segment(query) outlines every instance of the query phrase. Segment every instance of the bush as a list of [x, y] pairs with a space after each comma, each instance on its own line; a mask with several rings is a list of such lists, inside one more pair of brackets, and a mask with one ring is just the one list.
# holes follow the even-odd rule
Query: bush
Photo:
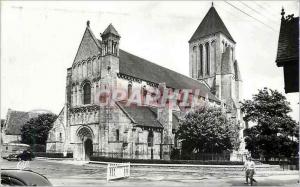
[[63, 156], [63, 153], [59, 153], [45, 152], [34, 152], [35, 157], [40, 157], [55, 158], [73, 158], [73, 153], [69, 152], [68, 152], [66, 157]]
[[114, 162], [123, 163], [127, 162], [134, 163], [138, 163], [157, 164], [184, 164], [203, 165], [243, 165], [243, 162], [235, 161], [211, 161], [193, 160], [162, 160], [152, 159], [154, 160], [148, 159], [136, 159], [118, 158], [113, 158], [101, 156], [93, 156], [89, 159], [92, 161]]

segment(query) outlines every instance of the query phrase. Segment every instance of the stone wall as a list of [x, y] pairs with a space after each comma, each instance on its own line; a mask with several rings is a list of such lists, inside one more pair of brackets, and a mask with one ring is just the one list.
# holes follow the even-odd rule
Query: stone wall
[[49, 132], [46, 147], [46, 152], [64, 152], [64, 145], [66, 141], [66, 124], [64, 124], [64, 108], [60, 113], [57, 118], [53, 124], [53, 127]]

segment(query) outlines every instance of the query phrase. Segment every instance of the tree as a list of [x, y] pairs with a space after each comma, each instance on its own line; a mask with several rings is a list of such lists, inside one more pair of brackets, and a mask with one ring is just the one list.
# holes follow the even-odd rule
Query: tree
[[221, 153], [225, 151], [229, 151], [233, 149], [237, 149], [239, 145], [238, 133], [239, 131], [239, 125], [234, 123], [232, 120], [229, 120], [220, 108], [206, 106], [198, 110], [189, 112], [180, 123], [178, 130], [176, 134], [181, 141], [182, 139], [182, 147], [184, 152], [188, 154], [195, 151], [199, 153]]
[[58, 117], [54, 114], [46, 113], [45, 114], [41, 114], [37, 116], [39, 117], [32, 118], [27, 122], [25, 124], [22, 128], [21, 131], [21, 142], [27, 144], [31, 145], [38, 144], [46, 145], [46, 142], [48, 137], [48, 133], [52, 127], [53, 123], [56, 119]]
[[257, 157], [263, 156], [267, 160], [272, 157], [282, 157], [280, 156], [290, 157], [297, 154], [298, 150], [297, 149], [299, 143], [298, 138], [298, 125], [288, 114], [291, 110], [289, 101], [287, 103], [286, 97], [276, 90], [265, 88], [257, 91], [259, 93], [254, 95], [252, 100], [244, 100], [241, 104], [241, 111], [245, 114], [244, 119], [247, 122], [251, 121], [257, 124], [257, 125], [245, 130], [245, 136], [246, 148], [251, 152], [252, 156]]

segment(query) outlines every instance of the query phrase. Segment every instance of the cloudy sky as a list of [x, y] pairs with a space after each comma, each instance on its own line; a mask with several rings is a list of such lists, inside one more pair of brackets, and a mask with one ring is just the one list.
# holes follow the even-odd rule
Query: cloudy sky
[[[34, 2], [1, 1], [1, 118], [5, 118], [6, 113], [8, 108], [27, 111], [32, 110], [45, 109], [57, 113], [62, 109], [65, 99], [65, 89], [66, 69], [71, 66], [86, 26], [86, 21], [90, 20], [93, 31], [97, 38], [111, 22], [121, 35], [120, 48], [163, 66], [184, 74], [188, 76], [188, 41], [211, 6], [211, 1], [194, 1], [186, 2], [182, 1], [142, 2], [132, 1], [98, 2], [94, 1], [88, 2], [81, 1], [69, 2], [40, 1]], [[244, 99], [248, 99], [261, 88], [266, 87], [279, 90], [284, 93], [283, 76], [283, 69], [277, 67], [275, 63], [281, 16], [281, 8], [284, 7], [286, 14], [294, 14], [298, 16], [298, 1], [244, 1], [240, 2], [234, 1], [225, 2], [216, 0], [213, 4], [236, 42], [236, 56], [239, 63], [243, 81], [243, 93]], [[298, 103], [299, 99], [299, 93], [286, 95], [293, 109], [292, 117], [298, 121], [299, 115]]]

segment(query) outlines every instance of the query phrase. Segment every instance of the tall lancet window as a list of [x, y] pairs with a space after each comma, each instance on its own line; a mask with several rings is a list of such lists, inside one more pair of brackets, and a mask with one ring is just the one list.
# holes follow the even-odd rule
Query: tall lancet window
[[[193, 48], [193, 60], [192, 58], [193, 62], [192, 65], [193, 63], [193, 69], [192, 67], [193, 71], [193, 74], [197, 74], [197, 48], [195, 45]], [[196, 75], [193, 75], [194, 78]]]
[[128, 85], [128, 89], [127, 98], [129, 99], [131, 97], [132, 91], [132, 84], [130, 81]]
[[207, 43], [205, 44], [206, 52], [206, 74], [209, 75], [210, 73], [210, 52], [209, 43]]
[[148, 138], [147, 137], [147, 142], [149, 147], [153, 147], [154, 143], [153, 141], [154, 139], [153, 131], [149, 131]]
[[91, 87], [89, 83], [85, 83], [83, 88], [84, 94], [83, 92], [84, 99], [83, 97], [84, 103], [85, 104], [90, 104], [91, 102]]
[[203, 76], [203, 45], [200, 45], [200, 65], [199, 72], [199, 76]]

